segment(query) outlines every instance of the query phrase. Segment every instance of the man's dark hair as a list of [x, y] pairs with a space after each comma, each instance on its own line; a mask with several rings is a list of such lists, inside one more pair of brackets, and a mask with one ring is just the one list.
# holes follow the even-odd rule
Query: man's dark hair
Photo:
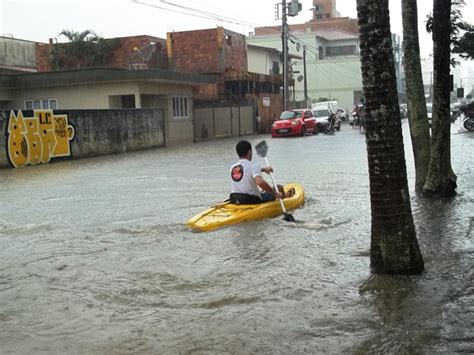
[[236, 150], [238, 155], [240, 158], [245, 156], [252, 148], [251, 143], [247, 142], [249, 141], [241, 140], [243, 141], [238, 142], [236, 146]]

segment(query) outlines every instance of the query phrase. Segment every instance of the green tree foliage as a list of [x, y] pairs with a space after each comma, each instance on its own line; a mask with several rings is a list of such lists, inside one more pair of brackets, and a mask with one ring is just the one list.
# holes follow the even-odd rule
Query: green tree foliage
[[[450, 30], [451, 52], [459, 55], [459, 57], [466, 59], [474, 59], [474, 26], [462, 20], [462, 9], [465, 5], [465, 0], [453, 0], [450, 13]], [[427, 16], [426, 28], [428, 33], [432, 33], [433, 27], [433, 17], [431, 14]], [[451, 65], [454, 66], [459, 63], [453, 58], [451, 58]]]
[[101, 66], [105, 66], [107, 62], [107, 58], [111, 50], [117, 45], [118, 41], [114, 39], [107, 40], [98, 35], [94, 31], [88, 30], [81, 32], [69, 30], [63, 30], [59, 35], [64, 37], [70, 42], [66, 43], [55, 43], [52, 55], [52, 64], [55, 69], [62, 69], [81, 68]]
[[458, 54], [461, 58], [473, 60], [474, 58], [474, 26], [469, 24], [465, 22], [461, 22], [458, 26], [459, 34], [453, 41], [453, 47], [452, 52]]

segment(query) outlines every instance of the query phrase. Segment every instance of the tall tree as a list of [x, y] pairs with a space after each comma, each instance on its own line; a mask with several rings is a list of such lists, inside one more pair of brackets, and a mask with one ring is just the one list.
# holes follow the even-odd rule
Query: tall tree
[[423, 190], [426, 195], [437, 196], [452, 196], [456, 194], [456, 175], [452, 172], [451, 161], [450, 132], [450, 45], [450, 37], [452, 30], [450, 16], [446, 15], [451, 13], [451, 0], [433, 0], [433, 7], [432, 35], [433, 41], [433, 73], [434, 71], [433, 92], [432, 135], [431, 140], [430, 161], [428, 173]]
[[396, 80], [390, 28], [388, 0], [357, 0], [357, 6], [361, 55], [361, 64], [366, 116], [366, 139], [368, 156], [372, 222], [370, 256], [372, 271], [376, 273], [403, 274], [417, 274], [423, 271], [424, 265], [417, 239], [411, 211], [410, 197], [408, 188], [400, 114], [396, 86]]
[[415, 167], [416, 176], [415, 181], [415, 191], [422, 192], [428, 172], [430, 157], [430, 136], [423, 82], [421, 66], [418, 33], [417, 6], [416, 0], [402, 0], [403, 42], [404, 66], [406, 81], [406, 85], [408, 100], [408, 107], [410, 130]]

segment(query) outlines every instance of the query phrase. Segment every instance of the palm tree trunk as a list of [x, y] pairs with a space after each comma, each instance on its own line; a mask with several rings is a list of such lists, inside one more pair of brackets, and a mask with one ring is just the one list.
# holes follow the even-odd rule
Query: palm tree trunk
[[424, 194], [438, 196], [452, 196], [456, 194], [456, 177], [452, 170], [451, 163], [450, 134], [450, 41], [451, 26], [450, 22], [451, 4], [451, 0], [433, 0], [433, 20], [432, 35], [434, 44], [433, 51], [434, 62], [433, 67], [434, 73], [433, 96], [432, 133], [429, 172], [423, 190]]
[[403, 40], [404, 66], [406, 81], [406, 85], [408, 100], [408, 107], [410, 130], [416, 175], [415, 190], [421, 193], [428, 173], [430, 158], [430, 137], [423, 83], [419, 49], [417, 10], [417, 5], [416, 0], [402, 0]]
[[396, 80], [390, 29], [388, 0], [357, 0], [362, 74], [366, 116], [366, 139], [368, 155], [372, 219], [370, 258], [372, 271], [376, 273], [403, 274], [416, 274], [422, 272], [424, 268], [423, 260], [418, 244], [410, 206], [410, 197], [408, 189], [401, 123], [396, 84]]

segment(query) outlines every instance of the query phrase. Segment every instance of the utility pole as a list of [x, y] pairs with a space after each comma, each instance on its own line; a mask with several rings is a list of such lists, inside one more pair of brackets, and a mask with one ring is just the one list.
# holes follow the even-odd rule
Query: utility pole
[[308, 100], [307, 83], [307, 79], [306, 54], [306, 47], [307, 46], [303, 45], [303, 66], [304, 84], [304, 94], [305, 104], [308, 105]]
[[289, 83], [288, 42], [288, 31], [287, 16], [293, 17], [298, 15], [298, 14], [302, 9], [301, 3], [297, 0], [288, 0], [288, 5], [286, 0], [282, 0], [282, 30], [282, 42], [283, 64], [283, 89], [284, 93], [283, 108], [286, 111], [289, 107]]
[[288, 85], [288, 35], [287, 12], [287, 4], [286, 0], [282, 0], [282, 42], [283, 64], [283, 109], [284, 111], [288, 110], [288, 94], [289, 90]]

